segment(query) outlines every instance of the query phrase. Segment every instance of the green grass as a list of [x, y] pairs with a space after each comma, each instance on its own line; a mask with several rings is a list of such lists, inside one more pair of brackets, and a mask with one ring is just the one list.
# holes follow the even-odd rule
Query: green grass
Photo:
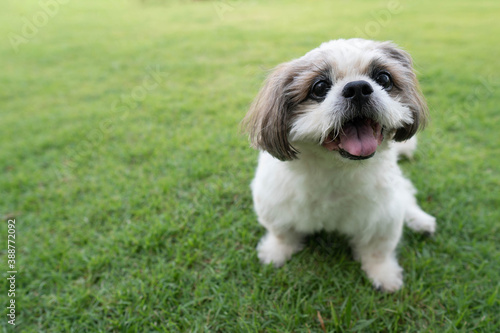
[[[382, 21], [390, 1], [224, 2], [150, 1], [68, 1], [15, 51], [8, 39], [14, 34], [21, 35], [25, 23], [42, 10], [37, 1], [9, 1], [0, 10], [0, 61], [1, 141], [0, 160], [2, 277], [6, 275], [7, 218], [16, 218], [17, 278], [17, 332], [293, 332], [354, 331], [377, 332], [493, 332], [500, 330], [499, 278], [500, 164], [499, 134], [500, 8], [499, 1], [399, 1], [400, 10]], [[329, 39], [358, 36], [395, 41], [413, 54], [433, 121], [421, 135], [416, 159], [401, 166], [420, 191], [418, 197], [424, 209], [438, 218], [438, 232], [431, 240], [406, 230], [399, 248], [399, 261], [405, 271], [405, 287], [394, 295], [376, 292], [348, 251], [343, 237], [323, 233], [310, 238], [307, 248], [279, 270], [259, 265], [254, 248], [264, 231], [253, 214], [249, 186], [258, 157], [239, 130], [239, 124], [269, 68], [301, 55]], [[7, 306], [7, 279], [0, 279], [1, 307]], [[14, 330], [2, 314], [3, 331]], [[149, 69], [159, 69], [156, 86]]]

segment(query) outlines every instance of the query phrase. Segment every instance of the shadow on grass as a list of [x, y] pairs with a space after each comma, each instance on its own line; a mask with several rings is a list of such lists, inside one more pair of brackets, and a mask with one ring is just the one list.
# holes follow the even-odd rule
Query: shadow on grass
[[308, 236], [306, 239], [304, 251], [308, 255], [312, 257], [311, 259], [319, 263], [322, 262], [334, 262], [347, 259], [354, 261], [349, 243], [348, 238], [337, 233], [324, 231]]
[[295, 281], [299, 280], [305, 283], [308, 287], [314, 296], [318, 290], [325, 290], [330, 289], [339, 291], [354, 288], [369, 288], [370, 284], [361, 272], [361, 268], [359, 262], [355, 261], [350, 247], [348, 238], [336, 232], [330, 232], [322, 231], [307, 237], [305, 241], [305, 247], [300, 253], [296, 254], [286, 269]]

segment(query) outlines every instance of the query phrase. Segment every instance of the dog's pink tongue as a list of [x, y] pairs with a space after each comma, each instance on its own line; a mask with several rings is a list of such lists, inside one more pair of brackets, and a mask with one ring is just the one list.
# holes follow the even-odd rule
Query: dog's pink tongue
[[349, 122], [344, 125], [340, 134], [340, 142], [339, 147], [346, 151], [350, 154], [356, 156], [368, 156], [372, 154], [376, 151], [379, 141], [375, 136], [370, 120], [363, 120], [361, 121]]

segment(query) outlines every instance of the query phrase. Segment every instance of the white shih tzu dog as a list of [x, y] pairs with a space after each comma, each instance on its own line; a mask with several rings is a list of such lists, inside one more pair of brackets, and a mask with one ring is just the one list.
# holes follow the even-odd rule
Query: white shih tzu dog
[[339, 232], [348, 236], [356, 259], [376, 287], [391, 292], [400, 289], [403, 283], [402, 270], [396, 259], [395, 250], [401, 236], [404, 221], [413, 230], [431, 233], [435, 231], [435, 218], [424, 212], [416, 203], [414, 186], [403, 175], [397, 163], [398, 154], [411, 155], [416, 144], [414, 135], [426, 122], [427, 108], [414, 73], [410, 55], [389, 42], [381, 42], [359, 39], [340, 40], [325, 43], [298, 59], [279, 65], [268, 78], [243, 121], [253, 146], [261, 150], [255, 177], [251, 185], [255, 209], [259, 221], [268, 231], [257, 247], [259, 259], [265, 264], [272, 263], [277, 267], [282, 265], [301, 249], [304, 236], [322, 230]]

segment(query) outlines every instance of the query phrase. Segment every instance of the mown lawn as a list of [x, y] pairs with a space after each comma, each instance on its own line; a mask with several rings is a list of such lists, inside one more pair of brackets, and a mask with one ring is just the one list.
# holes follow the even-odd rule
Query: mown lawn
[[[138, 1], [9, 1], [0, 10], [0, 124], [2, 251], [1, 306], [7, 307], [7, 219], [16, 219], [16, 332], [313, 332], [500, 332], [499, 276], [500, 268], [500, 112], [499, 1], [367, 1]], [[254, 249], [264, 230], [255, 221], [249, 188], [257, 158], [238, 126], [270, 67], [299, 56], [328, 39], [358, 37], [395, 41], [413, 54], [433, 121], [421, 135], [416, 159], [401, 164], [420, 192], [418, 198], [424, 209], [438, 218], [438, 232], [431, 240], [406, 230], [399, 248], [399, 261], [405, 271], [405, 288], [394, 294], [383, 294], [374, 290], [340, 236], [322, 233], [309, 239], [307, 248], [281, 269], [260, 266]], [[1, 321], [2, 331], [13, 332], [5, 311]]]

